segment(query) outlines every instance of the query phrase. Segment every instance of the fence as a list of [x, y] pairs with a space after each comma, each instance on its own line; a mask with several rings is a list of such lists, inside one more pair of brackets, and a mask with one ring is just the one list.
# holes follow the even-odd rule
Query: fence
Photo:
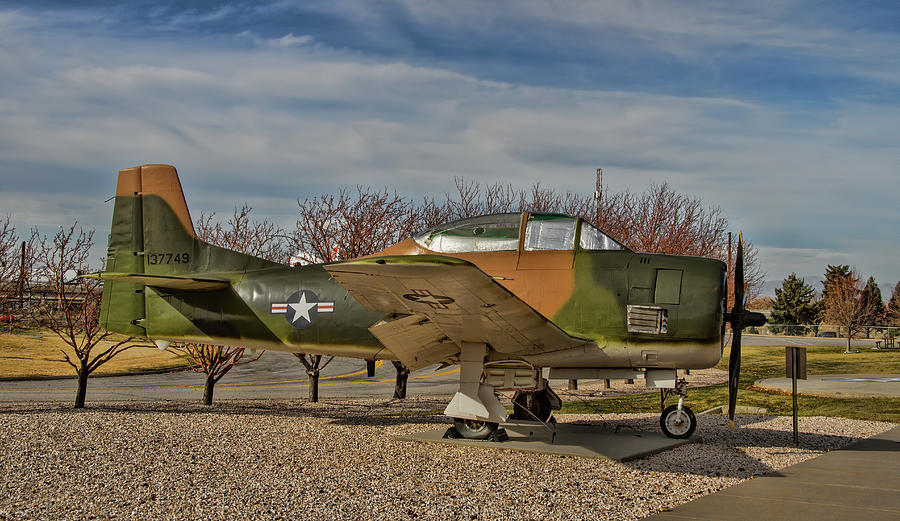
[[[774, 324], [770, 323], [760, 327], [748, 327], [746, 332], [752, 334], [783, 336], [831, 337], [838, 337], [847, 338], [847, 327], [843, 326], [823, 324]], [[900, 338], [900, 326], [867, 325], [869, 326], [853, 326], [853, 338], [891, 339]]]

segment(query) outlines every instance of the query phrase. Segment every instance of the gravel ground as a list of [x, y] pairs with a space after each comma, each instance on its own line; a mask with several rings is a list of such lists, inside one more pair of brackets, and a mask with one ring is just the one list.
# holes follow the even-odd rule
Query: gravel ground
[[[624, 465], [607, 461], [399, 441], [397, 435], [448, 426], [446, 420], [433, 412], [444, 408], [444, 399], [412, 399], [404, 401], [346, 400], [312, 404], [301, 401], [224, 402], [209, 408], [195, 403], [105, 403], [77, 411], [64, 404], [0, 404], [0, 520], [39, 519], [456, 519], [638, 519], [758, 475], [773, 471], [889, 429], [894, 424], [827, 418], [801, 418], [801, 447], [793, 447], [790, 417], [741, 416], [739, 430], [730, 431], [723, 416], [701, 416], [694, 443]], [[559, 422], [583, 422], [657, 432], [657, 415], [626, 415], [561, 415]]]

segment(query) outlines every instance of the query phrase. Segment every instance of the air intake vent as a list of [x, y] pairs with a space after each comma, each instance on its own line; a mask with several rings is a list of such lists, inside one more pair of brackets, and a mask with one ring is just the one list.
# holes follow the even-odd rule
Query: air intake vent
[[666, 309], [650, 306], [627, 305], [628, 331], [632, 333], [659, 334], [667, 333], [668, 319], [668, 313]]

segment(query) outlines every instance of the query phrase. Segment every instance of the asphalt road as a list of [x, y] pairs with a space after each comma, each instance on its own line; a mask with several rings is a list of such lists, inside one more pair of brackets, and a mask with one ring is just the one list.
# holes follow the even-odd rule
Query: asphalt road
[[[215, 387], [215, 399], [299, 399], [308, 397], [308, 381], [303, 367], [298, 360], [288, 353], [268, 351], [257, 361], [233, 368]], [[90, 378], [88, 386], [88, 400], [106, 401], [123, 400], [150, 401], [182, 401], [202, 398], [204, 376], [189, 370], [171, 373], [131, 376]], [[362, 360], [335, 358], [322, 372], [319, 391], [321, 398], [392, 398], [396, 371], [390, 362], [379, 363], [374, 378], [366, 377], [365, 364]], [[0, 382], [0, 401], [16, 402], [27, 401], [73, 401], [76, 385], [74, 379], [11, 381]], [[439, 370], [434, 366], [413, 372], [408, 383], [408, 396], [452, 395], [456, 390], [458, 383], [458, 369], [452, 367]], [[845, 346], [847, 340], [838, 338], [774, 337], [748, 335], [743, 338], [744, 345], [766, 345]], [[854, 340], [853, 345], [874, 345], [874, 340]]]
[[[219, 381], [215, 388], [214, 399], [278, 399], [283, 400], [308, 398], [308, 381], [304, 366], [291, 354], [267, 350], [259, 360], [235, 367]], [[182, 401], [202, 398], [205, 375], [188, 370], [161, 374], [90, 378], [88, 385], [88, 400]], [[366, 364], [363, 360], [336, 358], [322, 371], [319, 388], [320, 398], [354, 397], [392, 397], [396, 370], [390, 362], [377, 362], [375, 377], [366, 377]], [[8, 381], [0, 382], [0, 401], [73, 401], [76, 387], [75, 379]], [[458, 368], [452, 367], [437, 371], [437, 365], [411, 373], [408, 383], [408, 396], [449, 395], [456, 391]]]

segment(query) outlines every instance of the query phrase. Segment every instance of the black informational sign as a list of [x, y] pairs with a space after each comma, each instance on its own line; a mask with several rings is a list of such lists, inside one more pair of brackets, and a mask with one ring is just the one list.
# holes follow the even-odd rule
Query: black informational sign
[[[795, 378], [804, 380], [807, 379], [807, 357], [806, 348], [802, 347], [790, 346], [786, 348], [786, 378]], [[797, 362], [796, 367], [796, 376], [793, 369], [795, 358]]]

